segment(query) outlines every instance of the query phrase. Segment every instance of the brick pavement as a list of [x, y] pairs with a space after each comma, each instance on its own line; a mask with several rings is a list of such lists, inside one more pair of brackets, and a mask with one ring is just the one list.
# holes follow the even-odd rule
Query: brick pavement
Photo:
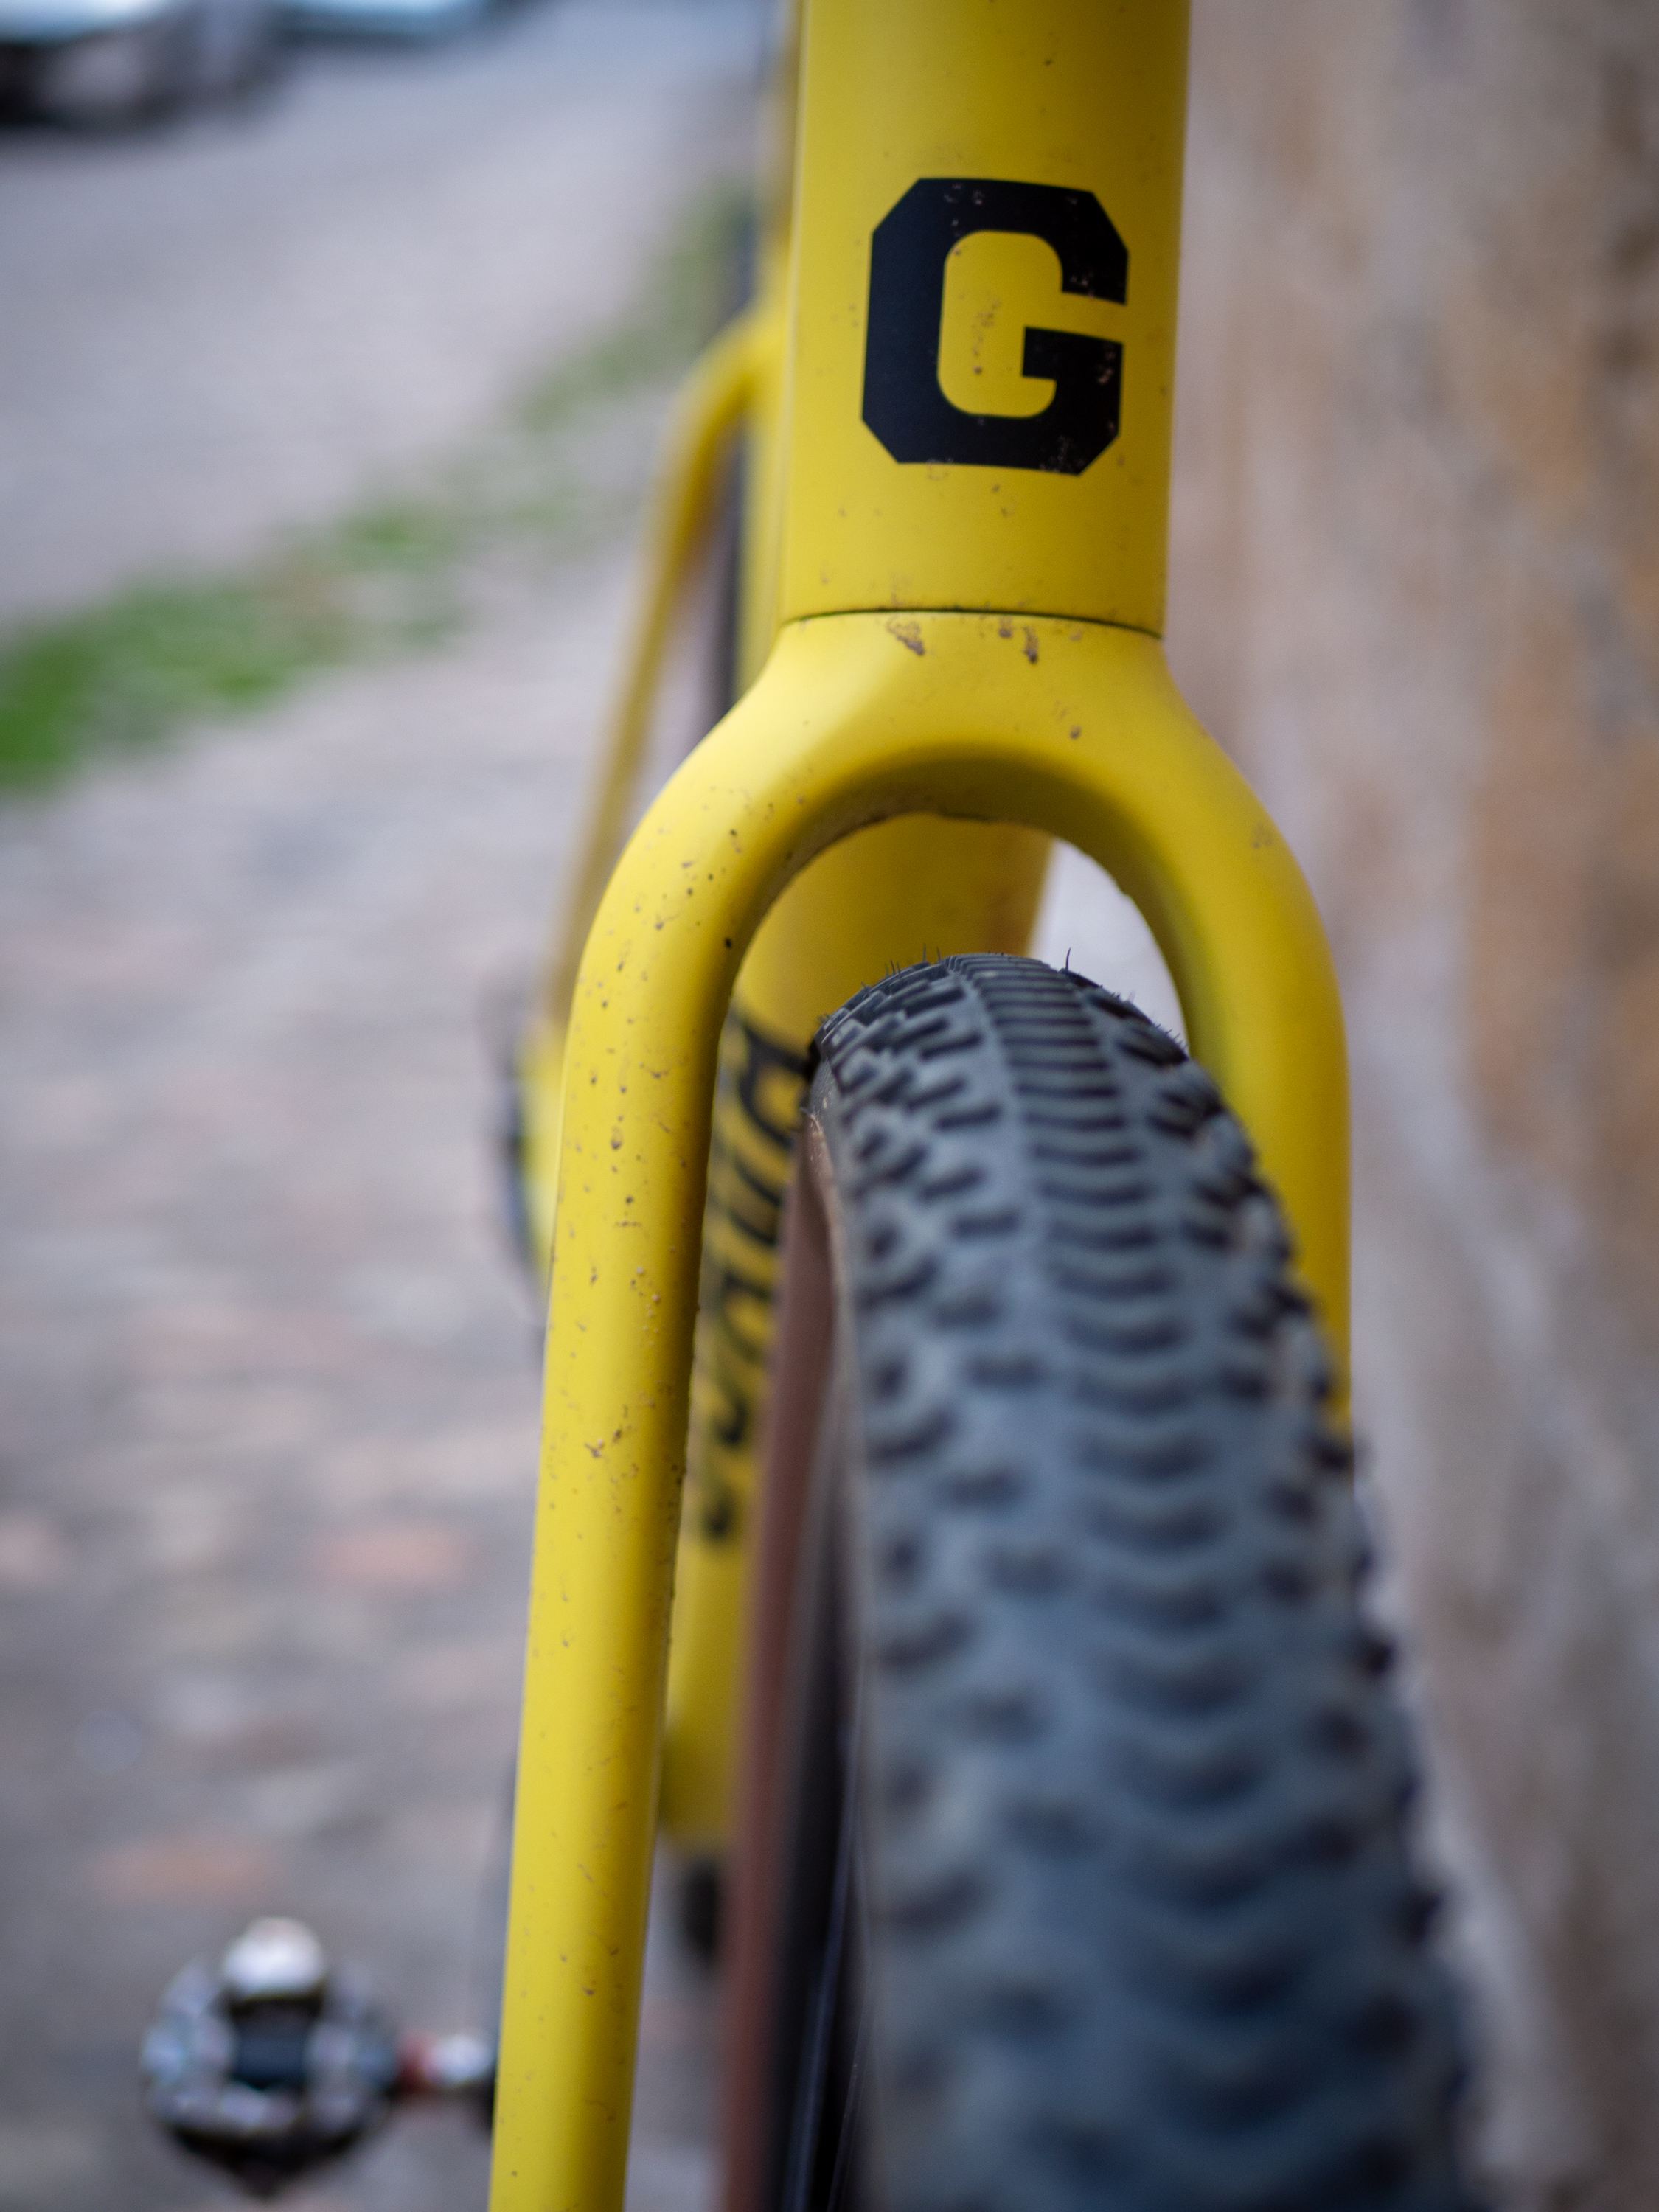
[[[194, 2212], [228, 2194], [149, 2137], [135, 2109], [135, 2044], [165, 1977], [259, 1908], [295, 1910], [378, 1973], [407, 2021], [460, 2026], [477, 2001], [480, 1894], [496, 1851], [514, 1737], [536, 1425], [537, 1310], [505, 1244], [494, 1180], [492, 1040], [534, 963], [617, 642], [628, 564], [619, 547], [499, 599], [470, 640], [424, 659], [335, 678], [276, 713], [98, 773], [69, 794], [0, 817], [0, 2207], [6, 2212]], [[709, 1991], [666, 1952], [653, 1960], [636, 2203], [677, 2212], [702, 2201]], [[459, 2212], [483, 2203], [484, 2155], [454, 2114], [408, 2117], [302, 2212]]]
[[[538, 1314], [502, 1237], [492, 1154], [495, 1053], [538, 952], [615, 656], [629, 566], [620, 536], [559, 569], [479, 578], [470, 634], [441, 653], [330, 679], [275, 712], [96, 772], [58, 798], [0, 809], [0, 2212], [204, 2212], [232, 2192], [152, 2136], [137, 2106], [136, 2045], [165, 1978], [264, 1908], [295, 1911], [375, 1973], [404, 2021], [442, 2028], [479, 2016], [514, 1733], [535, 1443]], [[130, 574], [234, 553], [466, 434], [526, 376], [605, 324], [710, 172], [742, 162], [757, 12], [743, 6], [617, 7], [584, 0], [447, 55], [313, 61], [268, 112], [142, 140], [9, 142], [6, 263], [30, 309], [0, 396], [12, 528], [0, 595], [9, 607], [65, 603]], [[634, 2197], [638, 2212], [691, 2212], [706, 2197], [711, 1992], [693, 1966], [657, 1942], [648, 1966]], [[357, 2160], [289, 2202], [301, 2212], [465, 2212], [484, 2203], [485, 2151], [457, 2114], [409, 2114]], [[620, 523], [637, 499], [662, 393], [596, 422], [593, 455]]]

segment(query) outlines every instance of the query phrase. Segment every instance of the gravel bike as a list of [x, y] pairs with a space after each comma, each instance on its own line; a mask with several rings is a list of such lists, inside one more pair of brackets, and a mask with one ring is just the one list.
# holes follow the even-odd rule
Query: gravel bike
[[[747, 426], [737, 704], [673, 777], [626, 847], [531, 1056], [530, 1164], [551, 1261], [546, 1415], [498, 2108], [494, 2212], [621, 2203], [648, 1863], [659, 1822], [693, 1850], [731, 1853], [726, 2191], [731, 2208], [1457, 2205], [1455, 2028], [1408, 1841], [1412, 1759], [1382, 1639], [1360, 1602], [1367, 1561], [1338, 1379], [1346, 1320], [1346, 1084], [1340, 1003], [1316, 909], [1279, 835], [1171, 685], [1162, 653], [1187, 19], [1179, 0], [807, 0], [785, 53], [757, 307], [709, 359], [681, 424], [647, 641], [731, 428]], [[1146, 914], [1179, 991], [1194, 1056], [1109, 991], [1023, 958], [1049, 836], [1102, 863]]]
[[[1341, 1384], [1346, 1314], [1346, 1097], [1341, 1012], [1320, 921], [1296, 865], [1255, 795], [1180, 700], [1162, 654], [1186, 63], [1185, 0], [805, 0], [781, 43], [754, 304], [705, 359], [684, 398], [659, 499], [640, 633], [583, 873], [520, 1071], [526, 1212], [550, 1274], [545, 1417], [495, 2110], [492, 2212], [617, 2212], [623, 2203], [649, 1871], [659, 1829], [723, 1878], [727, 2056], [722, 2185], [729, 2212], [1251, 2212], [1467, 2205], [1456, 2150], [1459, 2039], [1408, 1832], [1413, 1764], [1384, 1639], [1370, 1622]], [[743, 455], [730, 712], [684, 761], [617, 859], [673, 600], [738, 443]], [[1109, 989], [1024, 957], [1050, 838], [1099, 861], [1146, 915], [1178, 989], [1192, 1054]]]

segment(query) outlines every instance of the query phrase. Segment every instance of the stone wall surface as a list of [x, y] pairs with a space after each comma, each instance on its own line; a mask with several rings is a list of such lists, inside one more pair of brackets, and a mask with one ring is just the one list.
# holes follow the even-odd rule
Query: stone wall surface
[[1350, 1010], [1357, 1136], [1356, 1395], [1415, 1657], [1480, 2010], [1488, 2154], [1516, 2205], [1635, 2212], [1659, 2203], [1659, 0], [1196, 0], [1171, 623], [1175, 663], [1193, 702], [1252, 775], [1304, 861], [1332, 933]]

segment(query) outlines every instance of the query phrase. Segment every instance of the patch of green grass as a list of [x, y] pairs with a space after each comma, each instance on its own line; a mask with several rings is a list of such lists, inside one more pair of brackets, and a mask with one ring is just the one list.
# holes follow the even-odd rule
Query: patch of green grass
[[416, 650], [452, 635], [465, 617], [467, 574], [489, 556], [567, 545], [598, 522], [606, 501], [583, 477], [581, 441], [604, 409], [673, 378], [734, 307], [748, 216], [746, 196], [726, 189], [693, 206], [627, 315], [532, 386], [495, 432], [452, 459], [423, 486], [360, 506], [335, 525], [228, 578], [143, 584], [70, 616], [31, 624], [0, 639], [0, 792], [39, 789], [58, 782], [93, 756], [150, 744], [185, 726], [265, 707], [314, 674], [368, 655]]
[[239, 581], [138, 587], [82, 615], [32, 627], [0, 648], [0, 781], [15, 787], [54, 781], [91, 752], [143, 743], [190, 720], [255, 708], [283, 692], [300, 672], [343, 659], [352, 644], [349, 620], [327, 589], [310, 589], [298, 570]]
[[440, 573], [464, 554], [467, 539], [465, 514], [436, 499], [422, 500], [410, 498], [365, 507], [349, 516], [334, 532], [330, 550], [337, 564], [349, 570], [414, 574]]

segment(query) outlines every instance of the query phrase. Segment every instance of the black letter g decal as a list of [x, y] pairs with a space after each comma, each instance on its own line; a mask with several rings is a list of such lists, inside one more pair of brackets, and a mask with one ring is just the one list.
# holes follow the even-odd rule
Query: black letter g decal
[[954, 406], [939, 386], [938, 368], [947, 259], [958, 241], [977, 232], [994, 231], [1034, 235], [1052, 246], [1060, 259], [1063, 291], [1121, 304], [1127, 298], [1127, 250], [1095, 195], [1048, 185], [990, 179], [934, 178], [918, 180], [888, 214], [873, 234], [862, 420], [899, 462], [939, 462], [1080, 474], [1111, 444], [1119, 428], [1121, 349], [1118, 343], [1073, 332], [1030, 327], [1024, 337], [1023, 374], [1054, 381], [1054, 397], [1039, 414], [1023, 416], [971, 413]]

